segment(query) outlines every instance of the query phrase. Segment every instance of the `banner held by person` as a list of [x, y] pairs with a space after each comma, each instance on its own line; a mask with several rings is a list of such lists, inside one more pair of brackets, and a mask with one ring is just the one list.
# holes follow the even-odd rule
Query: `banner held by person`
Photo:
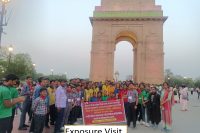
[[85, 125], [97, 124], [101, 124], [116, 123], [126, 122], [126, 120], [125, 116], [123, 100], [113, 100], [109, 101], [105, 101], [93, 102], [88, 102], [82, 103], [83, 121]]

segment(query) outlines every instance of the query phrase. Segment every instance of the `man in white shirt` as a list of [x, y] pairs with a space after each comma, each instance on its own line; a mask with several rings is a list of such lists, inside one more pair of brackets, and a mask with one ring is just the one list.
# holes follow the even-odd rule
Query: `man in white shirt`
[[62, 126], [63, 121], [64, 119], [64, 115], [65, 109], [67, 105], [67, 101], [66, 86], [66, 81], [64, 80], [60, 80], [60, 86], [57, 88], [56, 93], [56, 99], [55, 104], [57, 111], [57, 117], [56, 119], [54, 133], [62, 132], [60, 130], [60, 129]]

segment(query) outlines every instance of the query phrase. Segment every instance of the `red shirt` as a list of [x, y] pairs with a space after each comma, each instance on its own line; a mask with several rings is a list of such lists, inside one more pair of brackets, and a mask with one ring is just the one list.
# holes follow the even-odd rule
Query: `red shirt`
[[124, 102], [128, 102], [128, 98], [127, 97], [123, 98], [124, 95], [127, 95], [127, 91], [128, 93], [127, 89], [123, 89], [119, 91], [119, 96], [118, 94], [119, 98], [120, 99], [124, 98], [123, 99]]
[[116, 97], [111, 97], [113, 98], [110, 97], [109, 96], [108, 101], [117, 100]]

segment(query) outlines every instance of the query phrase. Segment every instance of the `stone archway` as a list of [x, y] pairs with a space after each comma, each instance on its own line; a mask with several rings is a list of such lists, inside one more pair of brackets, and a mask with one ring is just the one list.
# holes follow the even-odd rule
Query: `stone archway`
[[[115, 46], [114, 52], [116, 48], [116, 45], [121, 41], [126, 41], [130, 43], [133, 47], [133, 58], [134, 56], [133, 61], [133, 69], [132, 67], [133, 71], [132, 76], [135, 82], [136, 80], [137, 82], [137, 43], [138, 45], [137, 37], [133, 32], [127, 31], [123, 31], [118, 34], [117, 35], [115, 40], [115, 44], [114, 48]], [[114, 69], [114, 65], [113, 63], [113, 67]], [[114, 61], [114, 58], [113, 59]]]
[[137, 82], [146, 82], [156, 84], [162, 83], [164, 79], [164, 64], [163, 41], [163, 24], [167, 18], [163, 16], [163, 13], [161, 7], [156, 5], [154, 0], [101, 0], [101, 6], [96, 7], [93, 15], [90, 19], [93, 27], [93, 29], [91, 57], [90, 76], [90, 80], [95, 81], [113, 80], [114, 66], [114, 53], [117, 42], [122, 41], [129, 41], [133, 45], [134, 49], [134, 77]]

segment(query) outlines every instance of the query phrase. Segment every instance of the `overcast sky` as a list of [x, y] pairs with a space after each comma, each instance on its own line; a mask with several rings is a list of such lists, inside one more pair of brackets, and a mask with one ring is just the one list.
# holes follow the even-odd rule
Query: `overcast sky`
[[[92, 27], [88, 18], [92, 15], [95, 6], [100, 4], [100, 0], [11, 0], [9, 7], [9, 11], [13, 10], [12, 16], [9, 22], [8, 27], [4, 29], [7, 34], [3, 36], [2, 44], [5, 46], [10, 44], [14, 46], [15, 53], [28, 53], [31, 55], [33, 62], [37, 65], [36, 67], [37, 71], [47, 74], [51, 74], [50, 69], [53, 68], [55, 73], [63, 73], [67, 72], [68, 78], [79, 76], [77, 77], [86, 78], [89, 76], [90, 62], [90, 56], [92, 32]], [[200, 76], [200, 30], [199, 26], [200, 22], [200, 0], [156, 0], [156, 4], [161, 5], [165, 16], [170, 16], [164, 25], [164, 41], [165, 63], [165, 69], [170, 68], [173, 73], [188, 77], [196, 78]], [[129, 43], [120, 42], [124, 45], [117, 45], [115, 64], [115, 69], [119, 71], [121, 80], [125, 78], [132, 73], [132, 47]], [[126, 69], [122, 68], [126, 65]]]

